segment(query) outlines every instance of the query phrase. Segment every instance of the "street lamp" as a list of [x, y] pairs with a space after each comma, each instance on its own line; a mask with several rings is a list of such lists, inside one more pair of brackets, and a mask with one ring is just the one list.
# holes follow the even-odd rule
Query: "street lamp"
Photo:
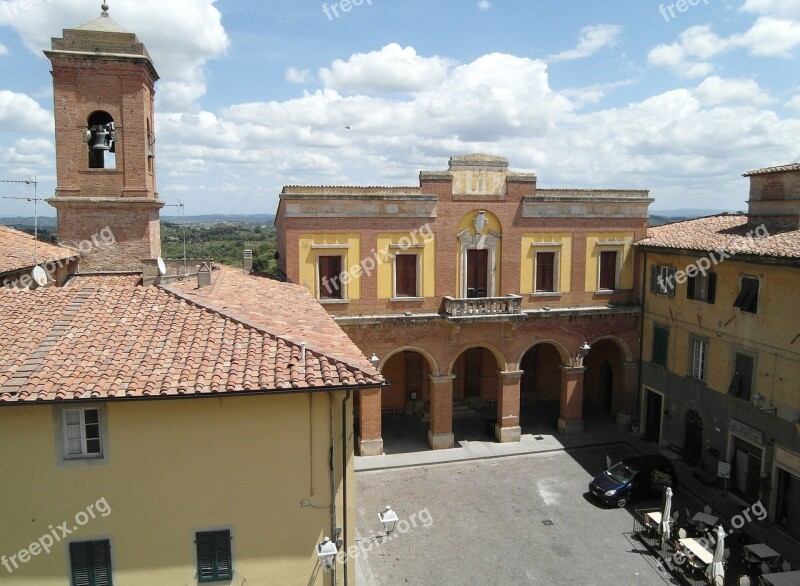
[[765, 408], [763, 407], [766, 397], [762, 394], [758, 393], [754, 393], [750, 398], [753, 405], [757, 410], [761, 411], [770, 412], [774, 415], [778, 414], [777, 413], [777, 407], [769, 407]]
[[383, 526], [386, 536], [390, 535], [395, 529], [396, 525], [398, 521], [398, 517], [391, 507], [387, 505], [379, 515], [379, 519]]
[[586, 342], [578, 348], [578, 352], [576, 353], [575, 360], [576, 366], [583, 366], [583, 361], [589, 353], [592, 347]]
[[379, 366], [380, 362], [380, 360], [375, 353], [373, 353], [369, 360], [374, 368], [377, 370]]

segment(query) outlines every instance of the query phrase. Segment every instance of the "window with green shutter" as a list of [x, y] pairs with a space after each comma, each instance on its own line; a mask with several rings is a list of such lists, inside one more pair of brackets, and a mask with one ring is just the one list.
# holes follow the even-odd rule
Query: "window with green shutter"
[[110, 549], [110, 542], [106, 539], [97, 541], [75, 542], [69, 545], [72, 580], [72, 586], [112, 586], [112, 579]]
[[651, 362], [666, 367], [667, 365], [667, 355], [669, 330], [663, 326], [654, 325], [653, 336], [653, 340]]
[[196, 536], [198, 571], [198, 582], [206, 582], [233, 578], [231, 552], [231, 537], [229, 529], [219, 531], [198, 532]]

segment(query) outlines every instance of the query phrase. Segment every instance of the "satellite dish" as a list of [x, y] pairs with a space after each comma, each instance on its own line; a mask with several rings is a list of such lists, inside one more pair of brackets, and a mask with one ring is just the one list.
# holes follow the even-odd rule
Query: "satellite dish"
[[159, 273], [160, 276], [166, 275], [167, 270], [166, 267], [164, 260], [160, 257], [158, 257], [157, 261], [157, 265]]
[[36, 266], [32, 271], [32, 276], [34, 280], [40, 287], [44, 287], [48, 282], [48, 277], [46, 271], [40, 266]]

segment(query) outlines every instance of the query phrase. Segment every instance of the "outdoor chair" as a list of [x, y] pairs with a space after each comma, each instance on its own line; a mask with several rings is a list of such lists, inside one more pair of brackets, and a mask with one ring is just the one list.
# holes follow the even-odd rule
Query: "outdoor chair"
[[738, 586], [751, 586], [751, 581], [748, 575], [740, 575], [738, 579], [738, 583], [737, 581]]
[[725, 548], [723, 554], [723, 561], [727, 561], [730, 555], [730, 550], [729, 548]]
[[678, 531], [678, 535], [679, 539], [684, 539], [687, 537], [687, 533], [685, 529], [683, 528], [679, 528]]
[[760, 570], [762, 574], [768, 574], [771, 572], [771, 568], [769, 564], [766, 562], [762, 562], [760, 566]]
[[705, 506], [703, 509], [704, 513], [709, 515], [712, 513], [712, 509], [710, 505], [705, 505]]
[[788, 572], [792, 570], [791, 566], [788, 562], [784, 560], [781, 565], [781, 570], [784, 572]]
[[724, 577], [719, 575], [718, 575], [714, 577], [714, 586], [724, 586]]

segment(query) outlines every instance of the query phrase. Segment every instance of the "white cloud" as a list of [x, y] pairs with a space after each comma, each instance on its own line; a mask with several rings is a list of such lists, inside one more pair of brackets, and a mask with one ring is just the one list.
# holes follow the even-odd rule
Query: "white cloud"
[[734, 35], [731, 40], [733, 44], [745, 48], [753, 55], [763, 57], [790, 57], [792, 50], [800, 44], [800, 22], [764, 16], [758, 18], [754, 25], [746, 32], [740, 35]]
[[37, 102], [27, 95], [6, 90], [0, 90], [0, 130], [21, 132], [52, 133], [54, 126], [53, 117], [51, 113], [43, 109]]
[[307, 69], [301, 70], [293, 66], [288, 68], [285, 72], [285, 79], [292, 83], [303, 84], [309, 82], [312, 78], [310, 70]]
[[765, 105], [775, 102], [753, 79], [726, 79], [716, 76], [707, 77], [695, 90], [694, 94], [703, 104], [712, 105], [735, 104]]
[[798, 94], [794, 96], [786, 103], [786, 107], [800, 111], [800, 94]]
[[478, 8], [483, 11], [487, 11], [488, 10], [492, 7], [492, 3], [488, 0], [480, 0], [478, 3]]
[[0, 56], [3, 56], [8, 55], [9, 51], [7, 47], [2, 43], [0, 43]]
[[756, 13], [764, 15], [773, 15], [786, 17], [800, 19], [800, 0], [746, 0], [744, 4], [741, 8], [742, 11]]
[[452, 60], [436, 56], [427, 58], [418, 56], [413, 47], [404, 48], [394, 42], [377, 51], [354, 54], [347, 61], [335, 60], [329, 68], [320, 69], [319, 76], [326, 87], [347, 92], [359, 92], [385, 94], [392, 93], [413, 93], [435, 84], [445, 77], [454, 64]]
[[581, 29], [581, 34], [577, 45], [574, 49], [567, 50], [549, 57], [550, 61], [565, 61], [579, 59], [589, 57], [605, 47], [617, 44], [619, 35], [623, 32], [623, 27], [618, 25], [598, 24], [599, 25], [587, 26]]
[[[159, 105], [162, 110], [182, 110], [190, 108], [206, 91], [205, 63], [224, 54], [229, 46], [229, 40], [221, 22], [221, 15], [214, 5], [216, 0], [176, 0], [166, 3], [159, 0], [140, 0], [134, 3], [113, 3], [110, 12], [111, 17], [127, 30], [136, 32], [140, 39], [147, 47], [164, 81], [159, 88]], [[68, 27], [76, 27], [100, 15], [99, 11], [87, 17], [86, 5], [69, 0], [49, 0], [45, 2], [33, 2], [18, 0], [11, 9], [0, 10], [0, 25], [6, 25], [16, 30], [27, 48], [37, 55], [50, 46], [50, 37], [60, 37], [64, 23], [69, 23]]]
[[713, 33], [709, 25], [702, 25], [688, 28], [681, 34], [677, 43], [658, 45], [648, 53], [648, 61], [652, 66], [670, 68], [674, 74], [683, 77], [691, 78], [707, 76], [714, 70], [714, 65], [706, 60], [725, 52], [730, 48], [730, 42]]

